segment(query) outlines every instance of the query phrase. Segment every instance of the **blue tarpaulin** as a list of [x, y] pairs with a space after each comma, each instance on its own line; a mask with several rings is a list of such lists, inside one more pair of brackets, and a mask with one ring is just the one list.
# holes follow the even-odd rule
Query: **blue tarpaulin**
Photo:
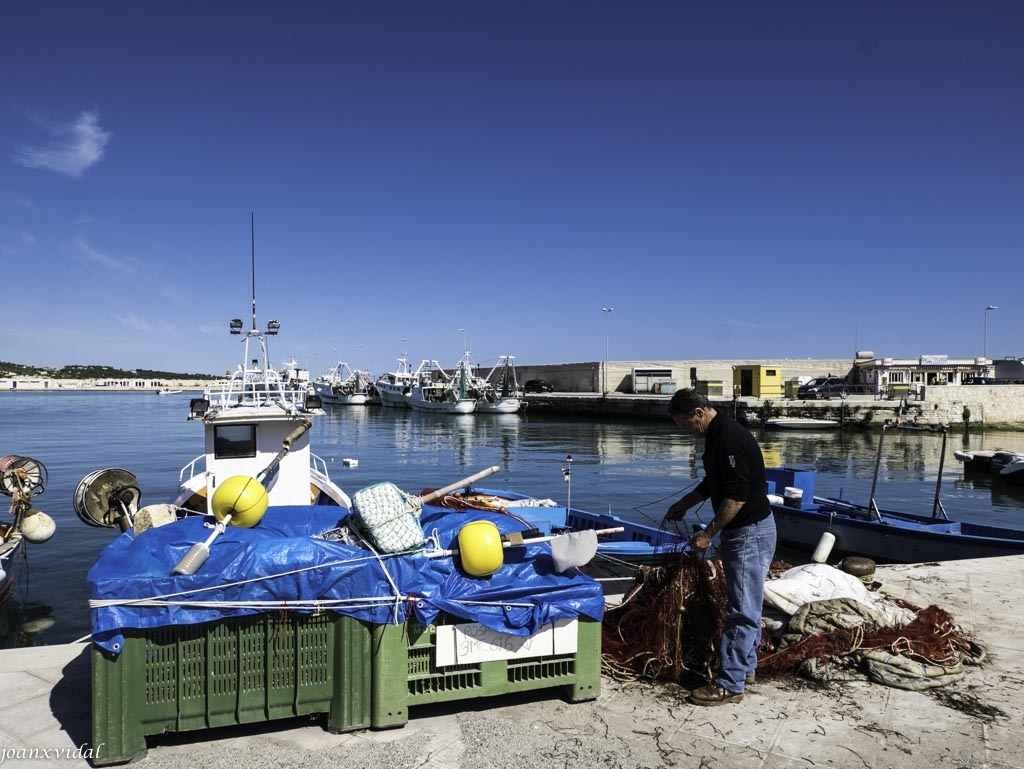
[[[458, 568], [458, 555], [430, 558], [422, 553], [376, 557], [365, 548], [323, 538], [320, 534], [349, 524], [349, 509], [325, 506], [270, 507], [258, 525], [249, 529], [230, 527], [213, 541], [207, 562], [193, 575], [171, 576], [170, 571], [195, 543], [208, 539], [212, 518], [193, 516], [138, 534], [124, 532], [102, 552], [86, 578], [94, 605], [92, 611], [93, 641], [111, 652], [121, 650], [124, 629], [201, 623], [238, 615], [293, 608], [307, 612], [317, 610], [310, 602], [324, 602], [322, 607], [377, 624], [404, 622], [412, 612], [416, 620], [430, 624], [441, 611], [507, 634], [530, 635], [552, 621], [585, 615], [600, 621], [605, 604], [600, 584], [574, 570], [555, 574], [547, 542], [504, 548], [502, 568], [488, 578], [469, 577]], [[528, 529], [528, 525], [511, 516], [476, 510], [459, 512], [427, 504], [419, 519], [427, 536], [435, 534], [442, 549], [456, 548], [459, 528], [472, 520], [491, 520], [503, 534]]]

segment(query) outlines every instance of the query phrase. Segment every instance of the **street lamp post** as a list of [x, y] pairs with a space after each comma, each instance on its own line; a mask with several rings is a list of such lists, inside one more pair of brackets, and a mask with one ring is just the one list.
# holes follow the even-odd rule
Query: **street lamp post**
[[603, 371], [603, 394], [607, 395], [608, 390], [607, 385], [608, 374], [609, 344], [609, 327], [610, 313], [614, 311], [614, 307], [602, 307], [601, 309], [605, 316], [606, 321], [605, 346], [605, 355]]
[[984, 311], [984, 326], [983, 349], [983, 356], [986, 360], [988, 358], [987, 351], [987, 320], [989, 311], [997, 310], [999, 307], [992, 305], [987, 305]]

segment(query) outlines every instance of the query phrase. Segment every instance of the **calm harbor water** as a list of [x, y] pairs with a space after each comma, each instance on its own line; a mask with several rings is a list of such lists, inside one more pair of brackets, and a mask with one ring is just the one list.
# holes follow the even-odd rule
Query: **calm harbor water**
[[[411, 493], [451, 483], [493, 464], [503, 469], [481, 485], [519, 490], [565, 503], [571, 492], [571, 505], [646, 523], [658, 523], [668, 505], [699, 480], [701, 444], [665, 422], [601, 422], [541, 415], [433, 415], [370, 407], [329, 407], [328, 415], [315, 420], [311, 438], [314, 451], [326, 461], [332, 477], [350, 493], [375, 482], [390, 481]], [[190, 392], [171, 397], [150, 393], [5, 393], [0, 396], [0, 455], [27, 455], [44, 463], [50, 483], [34, 504], [57, 520], [57, 532], [48, 543], [23, 547], [26, 555], [12, 599], [0, 608], [0, 646], [69, 643], [90, 633], [85, 576], [100, 551], [116, 536], [116, 531], [82, 525], [72, 510], [72, 498], [79, 481], [94, 469], [125, 467], [137, 475], [144, 505], [167, 501], [177, 490], [179, 469], [203, 452], [203, 427], [186, 420]], [[879, 432], [784, 432], [757, 431], [768, 465], [797, 465], [817, 469], [817, 493], [866, 503], [870, 492]], [[941, 497], [949, 517], [1024, 528], [1024, 490], [999, 484], [987, 476], [966, 476], [951, 454], [955, 448], [1024, 450], [1024, 432], [964, 431], [958, 426], [949, 434]], [[880, 506], [930, 515], [943, 442], [938, 434], [887, 432], [875, 496]], [[564, 482], [562, 471], [571, 453], [571, 484]], [[706, 505], [697, 515], [706, 522], [712, 513]], [[344, 467], [344, 458], [358, 459], [358, 467]]]

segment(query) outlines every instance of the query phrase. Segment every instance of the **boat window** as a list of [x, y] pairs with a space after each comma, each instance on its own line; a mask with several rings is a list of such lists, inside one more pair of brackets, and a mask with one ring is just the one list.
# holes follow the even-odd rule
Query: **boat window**
[[215, 427], [214, 438], [215, 459], [251, 458], [256, 456], [256, 425], [224, 425]]

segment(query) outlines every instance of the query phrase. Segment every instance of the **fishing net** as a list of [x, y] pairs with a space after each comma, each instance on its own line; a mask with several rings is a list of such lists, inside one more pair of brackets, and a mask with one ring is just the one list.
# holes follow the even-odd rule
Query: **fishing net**
[[684, 684], [695, 677], [710, 678], [718, 659], [718, 643], [722, 633], [726, 595], [725, 575], [720, 563], [681, 552], [666, 556], [663, 565], [638, 568], [634, 585], [620, 605], [607, 610], [603, 622], [603, 657], [606, 673], [623, 678], [636, 677]]
[[[639, 678], [691, 686], [701, 680], [710, 680], [717, 670], [726, 599], [726, 579], [720, 562], [680, 552], [667, 557], [661, 565], [638, 569], [633, 587], [619, 606], [607, 608], [603, 623], [603, 663], [606, 674], [622, 679]], [[831, 627], [795, 620], [805, 610], [781, 625], [781, 633], [763, 629], [758, 652], [757, 676], [761, 680], [799, 674], [822, 680], [842, 678], [833, 672], [837, 667], [888, 685], [916, 689], [945, 685], [963, 676], [962, 665], [981, 663], [984, 653], [946, 611], [935, 605], [923, 609], [904, 601], [893, 601], [915, 613], [913, 620], [900, 627], [878, 627], [869, 622]], [[849, 608], [832, 601], [816, 601], [804, 608], [813, 607], [822, 615], [849, 616]], [[770, 574], [777, 574], [791, 567], [786, 563], [774, 562]]]

